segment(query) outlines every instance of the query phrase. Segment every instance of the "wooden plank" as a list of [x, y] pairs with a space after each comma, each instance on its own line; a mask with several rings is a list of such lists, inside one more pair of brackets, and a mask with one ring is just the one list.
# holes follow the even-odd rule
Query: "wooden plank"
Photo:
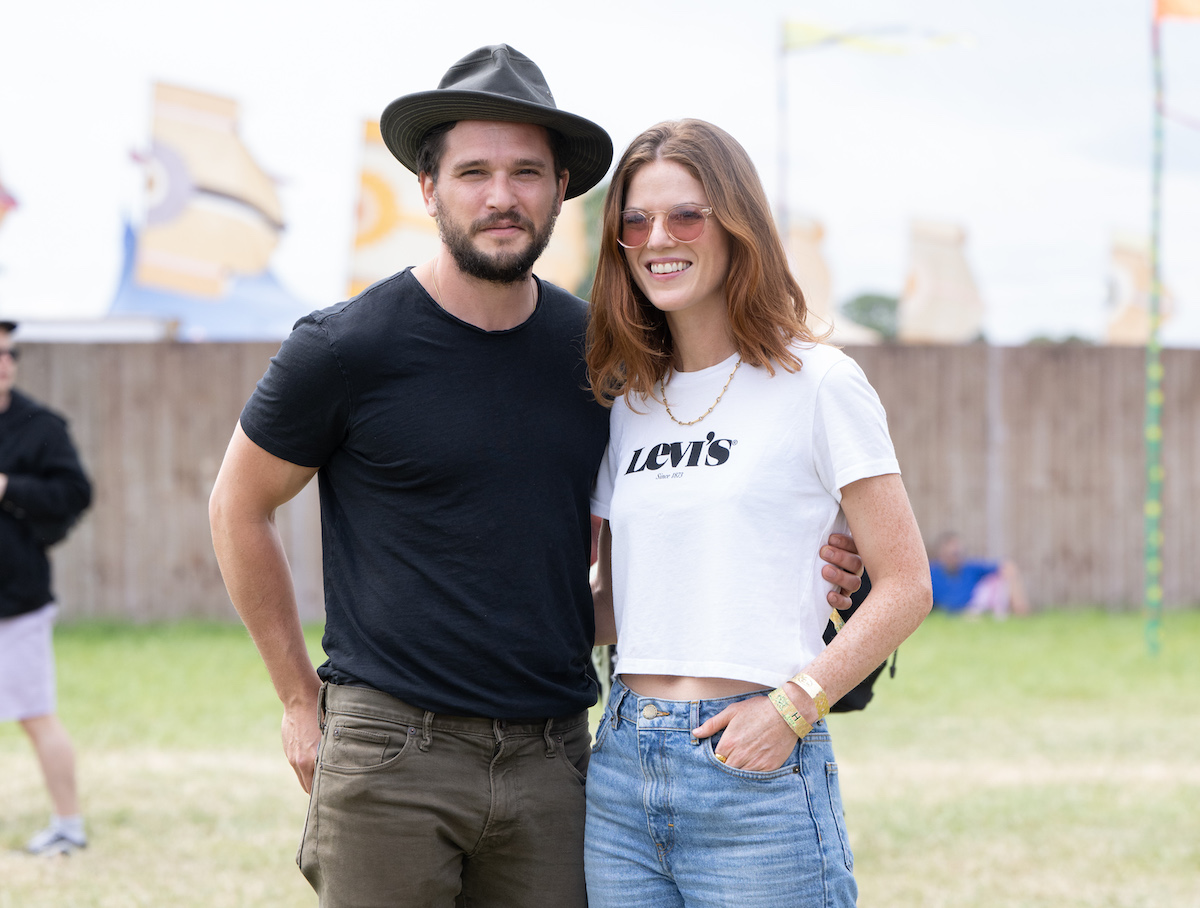
[[[972, 553], [1013, 557], [1023, 569], [1035, 605], [1141, 608], [1142, 553], [1144, 358], [1140, 349], [1057, 345], [1010, 348], [886, 346], [846, 349], [863, 368], [883, 402], [913, 508], [928, 543], [942, 530], [958, 529]], [[55, 550], [56, 587], [64, 614], [148, 621], [197, 617], [234, 618], [210, 546], [206, 500], [241, 408], [278, 346], [273, 344], [26, 344], [20, 374], [22, 388], [65, 415], [96, 489], [94, 506], [67, 542]], [[1200, 354], [1198, 350], [1164, 351], [1164, 590], [1167, 607], [1200, 606]], [[318, 498], [314, 482], [278, 518], [304, 618], [319, 621], [323, 613]]]

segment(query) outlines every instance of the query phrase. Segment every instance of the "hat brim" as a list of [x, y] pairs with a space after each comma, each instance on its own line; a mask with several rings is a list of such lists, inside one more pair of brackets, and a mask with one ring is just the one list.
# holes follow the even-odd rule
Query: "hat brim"
[[385, 143], [394, 156], [410, 170], [417, 174], [417, 154], [422, 141], [429, 130], [443, 123], [470, 120], [530, 123], [554, 129], [566, 139], [565, 159], [559, 163], [570, 172], [565, 198], [569, 199], [584, 194], [604, 178], [612, 161], [613, 147], [607, 132], [590, 120], [546, 106], [520, 101], [490, 92], [438, 89], [403, 96], [390, 103], [381, 117], [380, 128]]

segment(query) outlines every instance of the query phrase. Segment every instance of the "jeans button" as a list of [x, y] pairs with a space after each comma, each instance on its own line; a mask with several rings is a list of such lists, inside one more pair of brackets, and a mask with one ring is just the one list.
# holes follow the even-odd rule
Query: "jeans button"
[[642, 714], [644, 718], [649, 719], [655, 718], [658, 714], [658, 710], [656, 706], [652, 704], [648, 704], [643, 707]]

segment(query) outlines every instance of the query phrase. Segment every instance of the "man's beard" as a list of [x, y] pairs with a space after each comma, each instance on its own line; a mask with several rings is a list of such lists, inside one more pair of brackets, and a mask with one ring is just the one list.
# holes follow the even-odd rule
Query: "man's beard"
[[516, 224], [530, 234], [531, 242], [523, 251], [501, 252], [489, 255], [481, 251], [473, 242], [471, 232], [463, 229], [444, 213], [439, 199], [437, 203], [437, 219], [440, 237], [450, 252], [458, 268], [465, 273], [479, 279], [501, 284], [517, 283], [526, 277], [548, 244], [556, 221], [556, 215], [551, 212], [542, 230], [537, 230], [533, 222], [512, 212], [505, 214], [495, 214], [472, 224], [472, 231], [477, 231], [502, 222]]

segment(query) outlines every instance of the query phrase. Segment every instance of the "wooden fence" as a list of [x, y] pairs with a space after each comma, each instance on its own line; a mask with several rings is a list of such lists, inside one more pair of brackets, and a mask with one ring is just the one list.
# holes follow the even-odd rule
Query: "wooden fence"
[[[910, 497], [927, 542], [946, 529], [958, 529], [973, 554], [1013, 557], [1024, 570], [1032, 601], [1039, 606], [1098, 605], [1114, 609], [1139, 607], [1142, 595], [1144, 357], [1138, 349], [1066, 345], [1005, 348], [976, 345], [957, 347], [866, 347], [847, 350], [863, 367], [885, 404]], [[270, 344], [25, 344], [20, 386], [65, 415], [96, 488], [94, 506], [68, 541], [55, 550], [56, 587], [65, 615], [149, 621], [233, 616], [212, 551], [207, 522], [207, 497], [241, 407], [276, 348]], [[1168, 607], [1200, 605], [1200, 350], [1169, 350], [1164, 352], [1164, 595]], [[315, 483], [278, 515], [305, 619], [322, 616], [319, 522]]]

